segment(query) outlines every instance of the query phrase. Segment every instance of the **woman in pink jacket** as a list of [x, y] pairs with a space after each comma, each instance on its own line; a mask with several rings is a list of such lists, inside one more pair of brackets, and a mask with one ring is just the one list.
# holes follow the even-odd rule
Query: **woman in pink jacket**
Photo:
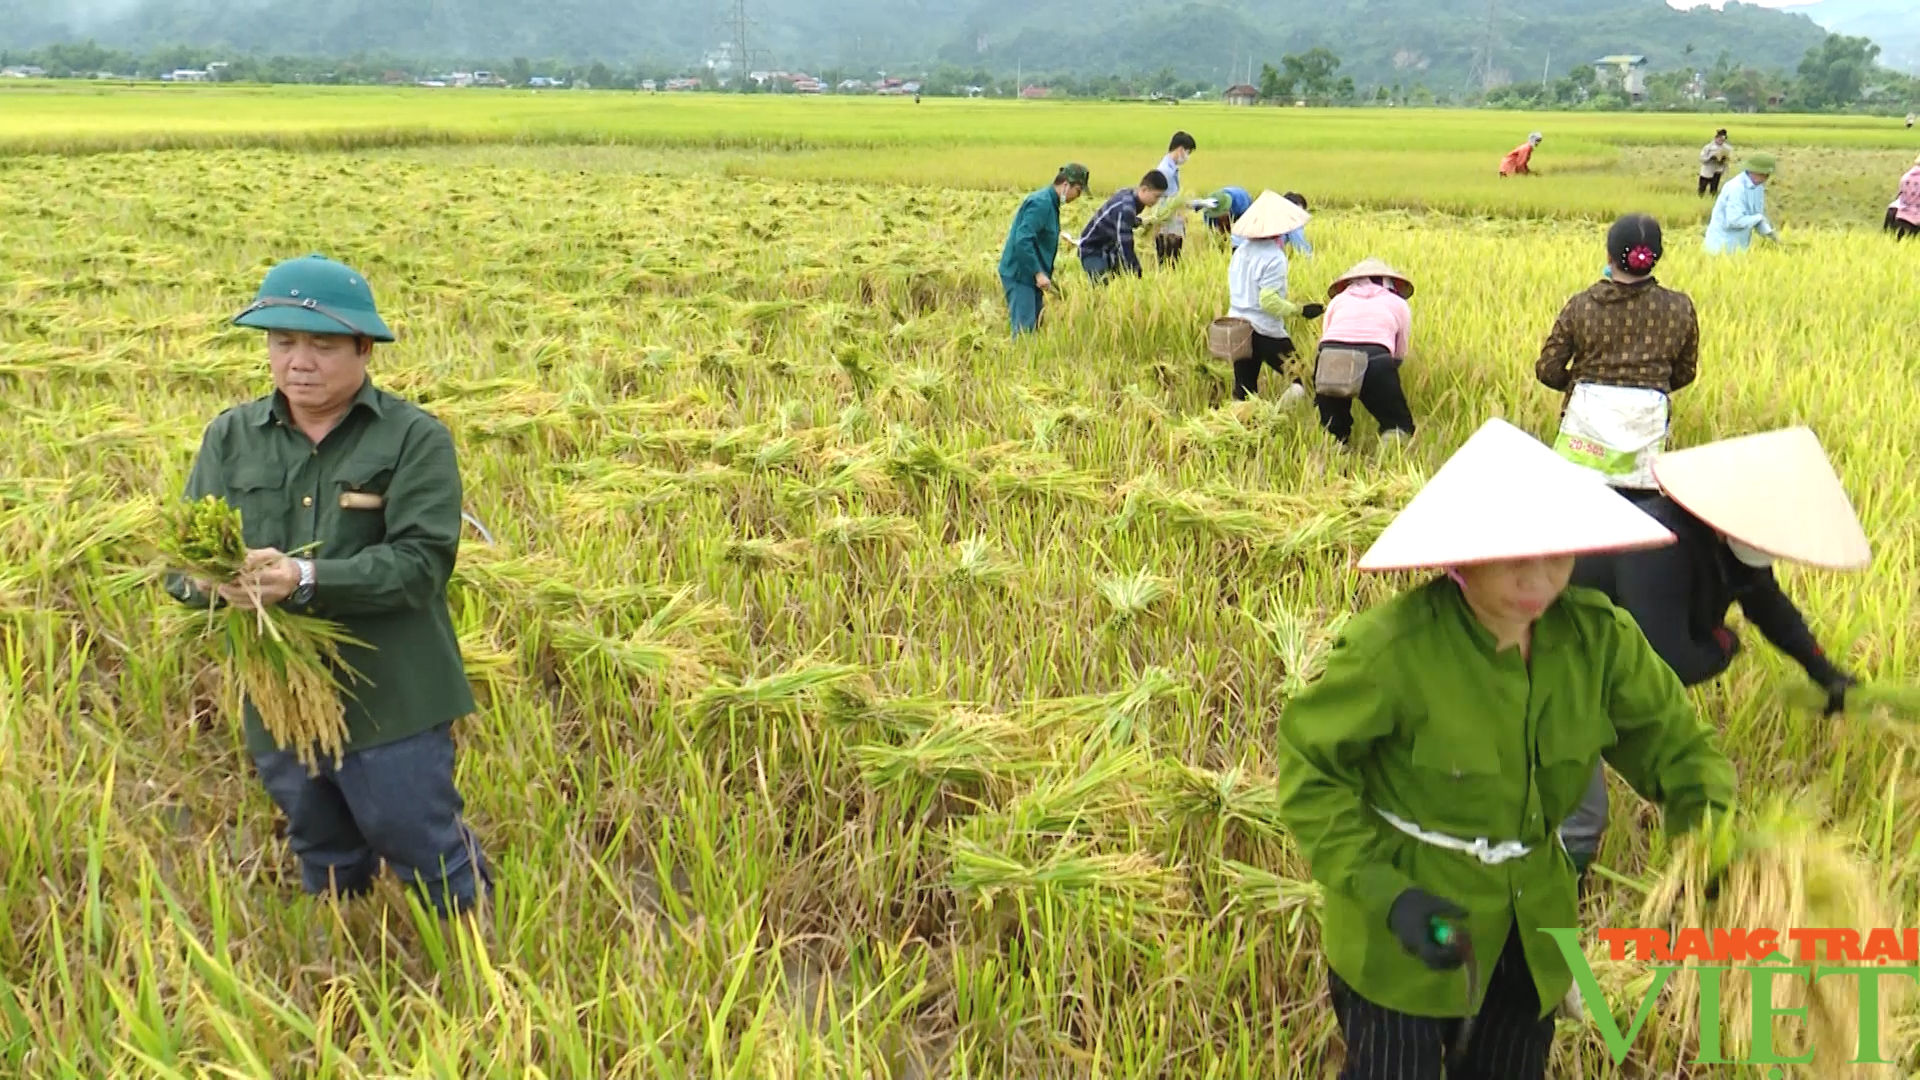
[[[1367, 353], [1367, 365], [1357, 398], [1379, 424], [1383, 443], [1411, 437], [1415, 430], [1414, 420], [1402, 387], [1399, 370], [1408, 353], [1412, 316], [1407, 300], [1415, 290], [1410, 280], [1383, 262], [1370, 257], [1331, 283], [1319, 348], [1347, 348]], [[1352, 398], [1316, 394], [1316, 403], [1323, 428], [1344, 445], [1349, 443], [1353, 425]]]
[[1894, 233], [1895, 239], [1902, 239], [1920, 233], [1920, 159], [1917, 159], [1914, 166], [1903, 177], [1895, 200], [1888, 210], [1885, 223], [1886, 229]]

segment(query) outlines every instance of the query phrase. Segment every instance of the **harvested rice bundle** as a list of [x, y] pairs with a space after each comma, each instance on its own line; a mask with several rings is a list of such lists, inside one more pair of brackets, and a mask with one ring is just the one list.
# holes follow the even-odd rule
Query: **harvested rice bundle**
[[[1861, 976], [1829, 969], [1864, 966], [1836, 953], [1830, 941], [1802, 942], [1788, 936], [1795, 930], [1852, 929], [1865, 944], [1873, 930], [1897, 928], [1899, 915], [1876, 872], [1839, 841], [1779, 799], [1760, 812], [1736, 834], [1729, 821], [1706, 827], [1679, 842], [1666, 871], [1648, 894], [1640, 917], [1643, 926], [1714, 930], [1773, 930], [1778, 936], [1777, 957], [1771, 995], [1774, 1009], [1805, 1010], [1773, 1018], [1772, 1051], [1782, 1057], [1814, 1056], [1799, 1075], [1811, 1077], [1886, 1076], [1887, 1065], [1851, 1065], [1859, 1054]], [[1729, 1061], [1748, 1060], [1752, 1046], [1753, 968], [1764, 965], [1761, 957], [1730, 963], [1738, 969], [1720, 972], [1720, 1056]], [[1911, 979], [1878, 978], [1879, 1062], [1900, 1061], [1910, 1033], [1900, 1030], [1894, 1019], [1910, 996]], [[1671, 979], [1660, 1017], [1673, 1030], [1699, 1035], [1700, 977], [1689, 975]], [[1876, 1060], [1869, 1046], [1864, 1061]]]
[[[362, 645], [335, 623], [265, 605], [251, 610], [211, 604], [206, 638], [223, 640], [227, 660], [276, 745], [294, 751], [310, 771], [317, 772], [320, 751], [337, 764], [343, 754], [347, 731], [342, 694], [347, 693], [341, 680], [355, 676], [339, 655], [342, 644]], [[165, 572], [181, 574], [198, 583], [235, 582], [246, 565], [246, 553], [240, 511], [211, 494], [198, 501], [169, 507], [157, 546]]]
[[[1920, 723], [1920, 687], [1901, 684], [1870, 682], [1848, 688], [1846, 695], [1846, 714], [1888, 720], [1910, 725]], [[1818, 714], [1828, 705], [1827, 693], [1798, 679], [1783, 684], [1778, 693], [1789, 704], [1805, 711]]]

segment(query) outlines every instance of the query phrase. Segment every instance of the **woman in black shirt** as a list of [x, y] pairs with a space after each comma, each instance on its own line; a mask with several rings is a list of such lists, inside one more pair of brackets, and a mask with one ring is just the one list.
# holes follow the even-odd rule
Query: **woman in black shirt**
[[[1634, 502], [1677, 536], [1677, 544], [1639, 552], [1577, 559], [1571, 584], [1600, 590], [1634, 618], [1656, 651], [1688, 687], [1712, 680], [1727, 670], [1741, 643], [1724, 621], [1734, 603], [1770, 643], [1795, 660], [1827, 694], [1830, 717], [1844, 709], [1846, 691], [1858, 681], [1828, 659], [1797, 607], [1780, 586], [1770, 566], [1775, 558], [1828, 569], [1857, 571], [1870, 563], [1871, 551], [1856, 514], [1814, 432], [1802, 427], [1738, 438], [1659, 456], [1652, 466], [1661, 491], [1638, 495]], [[1596, 855], [1607, 821], [1607, 794], [1603, 770], [1597, 770], [1585, 801], [1562, 827], [1561, 837], [1582, 873]]]

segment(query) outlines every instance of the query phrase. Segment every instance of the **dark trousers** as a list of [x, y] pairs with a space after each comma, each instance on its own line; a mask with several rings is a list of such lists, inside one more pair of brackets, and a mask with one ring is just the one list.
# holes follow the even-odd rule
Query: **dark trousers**
[[[1392, 357], [1388, 350], [1372, 344], [1349, 345], [1338, 342], [1323, 342], [1322, 346], [1330, 345], [1365, 350], [1370, 357], [1358, 396], [1359, 402], [1378, 423], [1382, 433], [1399, 431], [1411, 436], [1415, 431], [1414, 420], [1402, 387], [1399, 372], [1401, 361]], [[1323, 428], [1343, 444], [1349, 441], [1353, 426], [1353, 399], [1316, 395], [1316, 403]]]
[[1013, 336], [1017, 337], [1037, 329], [1042, 315], [1043, 301], [1041, 290], [1034, 284], [1007, 283], [1002, 281], [1009, 310]]
[[1705, 176], [1700, 177], [1698, 181], [1698, 194], [1702, 196], [1709, 194], [1717, 195], [1720, 191], [1722, 180], [1722, 176], [1716, 175], [1711, 177]]
[[1897, 210], [1890, 207], [1885, 214], [1884, 225], [1886, 230], [1892, 232], [1895, 240], [1903, 240], [1909, 237], [1920, 233], [1920, 226], [1916, 226], [1900, 219], [1897, 215]]
[[1093, 283], [1100, 284], [1109, 276], [1118, 273], [1126, 273], [1141, 276], [1138, 269], [1124, 265], [1116, 251], [1083, 253], [1080, 258], [1081, 264]]
[[388, 744], [346, 753], [337, 768], [323, 757], [319, 776], [312, 776], [292, 752], [279, 750], [255, 756], [255, 766], [271, 798], [287, 817], [290, 848], [301, 861], [303, 889], [312, 895], [358, 896], [370, 890], [383, 860], [403, 880], [416, 886], [440, 915], [473, 907], [479, 890], [490, 890], [491, 877], [477, 840], [461, 819], [464, 802], [454, 783], [454, 747], [449, 724]]
[[[1554, 1016], [1541, 1017], [1541, 1004], [1523, 955], [1517, 925], [1488, 977], [1487, 992], [1475, 1023], [1465, 1058], [1444, 1071], [1447, 1080], [1544, 1080], [1554, 1034]], [[1337, 1080], [1438, 1080], [1461, 1023], [1458, 1019], [1434, 1019], [1401, 1013], [1367, 1001], [1329, 970], [1329, 988], [1346, 1047], [1346, 1058]], [[1466, 975], [1460, 972], [1463, 996]]]
[[1156, 255], [1161, 262], [1170, 265], [1177, 262], [1184, 242], [1184, 237], [1180, 235], [1171, 235], [1164, 233], [1157, 233], [1155, 239]]
[[1285, 375], [1285, 360], [1297, 353], [1292, 339], [1267, 337], [1256, 332], [1252, 337], [1252, 354], [1247, 358], [1234, 361], [1234, 400], [1243, 400], [1258, 393], [1259, 376], [1263, 366], [1270, 367], [1278, 373]]

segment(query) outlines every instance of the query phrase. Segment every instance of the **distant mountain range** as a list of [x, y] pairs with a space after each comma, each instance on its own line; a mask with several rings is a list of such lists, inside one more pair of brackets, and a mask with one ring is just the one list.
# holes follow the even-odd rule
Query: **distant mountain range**
[[1795, 5], [1783, 9], [1786, 13], [1804, 15], [1832, 32], [1853, 36], [1870, 37], [1883, 48], [1881, 62], [1892, 68], [1920, 74], [1920, 0], [1821, 0], [1817, 3]]
[[[1823, 0], [1798, 15], [1730, 1], [1724, 10], [1677, 10], [1662, 0], [1164, 0], [747, 0], [753, 64], [823, 72], [920, 71], [942, 64], [1003, 77], [1014, 74], [1137, 75], [1171, 69], [1181, 78], [1226, 86], [1287, 54], [1325, 44], [1345, 61], [1341, 71], [1362, 86], [1401, 84], [1443, 92], [1466, 88], [1471, 72], [1520, 81], [1562, 75], [1605, 54], [1641, 54], [1654, 70], [1710, 66], [1723, 51], [1737, 64], [1791, 69], [1825, 34], [1814, 20], [1914, 27], [1920, 0]], [[0, 50], [91, 38], [105, 46], [146, 50], [173, 44], [215, 46], [264, 55], [384, 55], [450, 63], [511, 58], [650, 65], [660, 73], [696, 70], [729, 40], [733, 0], [341, 0], [326, 5], [296, 5], [280, 0], [0, 0]], [[1873, 31], [1892, 55], [1896, 42]]]

